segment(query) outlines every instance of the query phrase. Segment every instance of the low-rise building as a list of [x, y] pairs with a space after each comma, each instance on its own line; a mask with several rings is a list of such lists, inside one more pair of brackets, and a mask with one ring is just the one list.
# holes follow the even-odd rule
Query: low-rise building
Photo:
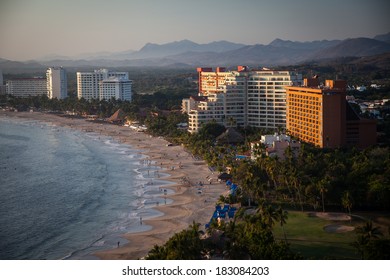
[[289, 136], [284, 134], [275, 134], [273, 135], [265, 135], [261, 136], [261, 140], [257, 142], [251, 142], [251, 159], [254, 160], [261, 154], [265, 154], [266, 156], [273, 157], [277, 157], [280, 159], [285, 159], [285, 153], [287, 148], [290, 148], [295, 156], [299, 150], [301, 146], [300, 142], [293, 139]]

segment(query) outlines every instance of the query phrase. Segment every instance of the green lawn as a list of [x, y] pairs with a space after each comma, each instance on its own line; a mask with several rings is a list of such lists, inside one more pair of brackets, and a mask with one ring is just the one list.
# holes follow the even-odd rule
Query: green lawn
[[[287, 222], [284, 227], [288, 241], [292, 250], [300, 254], [305, 258], [310, 259], [357, 259], [358, 257], [354, 248], [350, 244], [355, 240], [356, 236], [354, 231], [342, 233], [326, 233], [323, 228], [327, 225], [332, 224], [340, 224], [350, 226], [355, 226], [362, 225], [363, 221], [353, 222], [339, 222], [331, 221], [315, 217], [309, 217], [307, 213], [303, 212], [289, 211]], [[283, 232], [281, 227], [279, 224], [274, 226], [274, 232], [276, 239], [284, 239]]]

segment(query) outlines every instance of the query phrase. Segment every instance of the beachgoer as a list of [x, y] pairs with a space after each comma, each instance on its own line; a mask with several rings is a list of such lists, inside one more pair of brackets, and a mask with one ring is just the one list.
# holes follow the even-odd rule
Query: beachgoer
[[117, 246], [119, 249], [120, 243], [120, 241], [117, 242]]

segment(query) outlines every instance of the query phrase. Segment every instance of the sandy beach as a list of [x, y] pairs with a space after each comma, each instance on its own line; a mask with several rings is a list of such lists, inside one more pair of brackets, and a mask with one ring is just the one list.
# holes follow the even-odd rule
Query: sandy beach
[[[11, 117], [45, 122], [87, 132], [93, 132], [112, 137], [121, 143], [129, 145], [143, 154], [154, 164], [164, 168], [164, 173], [170, 174], [164, 180], [171, 181], [172, 185], [163, 187], [173, 189], [173, 194], [161, 194], [174, 201], [170, 204], [155, 206], [160, 211], [165, 215], [150, 219], [145, 219], [142, 223], [152, 226], [151, 230], [128, 234], [124, 236], [128, 241], [128, 243], [112, 250], [102, 251], [95, 254], [99, 259], [138, 259], [144, 257], [155, 244], [160, 245], [164, 244], [173, 234], [186, 228], [194, 221], [202, 224], [201, 229], [204, 229], [204, 224], [208, 222], [214, 210], [215, 205], [220, 195], [228, 192], [224, 184], [218, 183], [217, 174], [212, 173], [205, 162], [194, 158], [181, 146], [169, 146], [167, 141], [158, 137], [154, 137], [142, 132], [137, 132], [127, 127], [109, 124], [102, 124], [76, 118], [68, 118], [60, 115], [48, 114], [36, 112], [12, 112], [0, 111], [0, 117]], [[199, 186], [199, 182], [203, 182], [203, 186]]]

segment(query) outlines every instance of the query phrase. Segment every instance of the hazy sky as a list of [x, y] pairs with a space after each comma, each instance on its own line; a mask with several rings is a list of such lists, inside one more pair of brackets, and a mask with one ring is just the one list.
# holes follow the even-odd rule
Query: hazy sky
[[0, 58], [16, 60], [34, 59], [53, 54], [69, 56], [102, 51], [115, 51], [138, 50], [148, 42], [159, 44], [186, 39], [199, 43], [205, 43], [222, 40], [248, 44], [267, 44], [276, 38], [298, 41], [306, 41], [326, 39], [342, 39], [358, 37], [369, 37], [390, 32], [390, 0], [384, 0], [216, 0], [39, 0], [0, 0]]

